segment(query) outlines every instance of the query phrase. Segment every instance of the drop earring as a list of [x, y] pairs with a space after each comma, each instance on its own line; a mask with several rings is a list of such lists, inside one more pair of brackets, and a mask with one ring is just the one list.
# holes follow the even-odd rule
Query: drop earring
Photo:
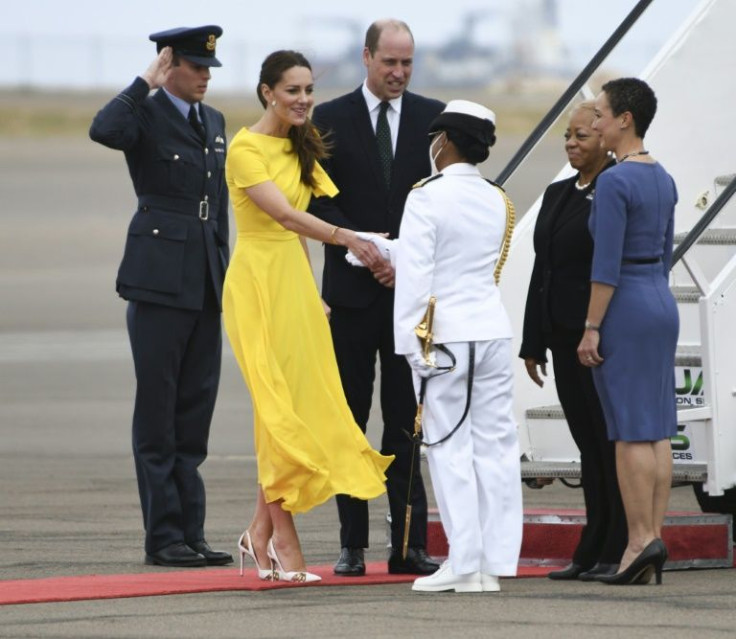
[[271, 103], [272, 107], [276, 107], [276, 103], [277, 104], [275, 100], [274, 99]]

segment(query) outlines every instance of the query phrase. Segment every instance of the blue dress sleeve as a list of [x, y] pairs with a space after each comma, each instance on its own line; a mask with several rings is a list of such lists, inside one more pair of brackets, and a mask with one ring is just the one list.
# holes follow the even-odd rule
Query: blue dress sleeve
[[591, 232], [594, 242], [594, 248], [591, 275], [591, 281], [614, 286], [618, 286], [626, 232], [629, 201], [629, 191], [625, 181], [613, 171], [609, 170], [598, 177], [594, 198], [591, 220]]

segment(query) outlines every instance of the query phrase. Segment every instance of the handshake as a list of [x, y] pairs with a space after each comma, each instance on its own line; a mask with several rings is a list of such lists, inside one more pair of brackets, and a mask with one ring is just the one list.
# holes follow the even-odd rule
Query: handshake
[[[390, 240], [380, 235], [364, 232], [356, 232], [357, 237], [363, 240], [373, 243], [383, 258], [390, 262], [391, 266], [395, 269], [399, 244], [399, 240]], [[366, 267], [350, 250], [346, 254], [346, 259], [351, 266], [362, 267]]]

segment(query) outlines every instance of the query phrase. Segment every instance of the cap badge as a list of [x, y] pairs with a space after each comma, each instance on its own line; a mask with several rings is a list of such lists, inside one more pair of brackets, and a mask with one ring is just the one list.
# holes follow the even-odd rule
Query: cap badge
[[216, 43], [216, 36], [213, 34], [209, 34], [207, 42], [205, 46], [208, 51], [215, 51]]

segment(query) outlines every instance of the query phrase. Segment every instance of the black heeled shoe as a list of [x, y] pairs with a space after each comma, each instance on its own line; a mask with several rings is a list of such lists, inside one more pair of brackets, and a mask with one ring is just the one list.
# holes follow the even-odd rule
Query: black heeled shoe
[[653, 539], [624, 571], [611, 575], [600, 575], [597, 580], [610, 585], [647, 585], [655, 574], [657, 586], [662, 584], [662, 569], [667, 558], [667, 551], [662, 539]]
[[614, 575], [618, 570], [619, 564], [605, 563], [598, 562], [590, 569], [578, 575], [578, 580], [583, 581], [590, 582], [598, 580], [600, 577]]
[[572, 562], [562, 569], [549, 572], [547, 575], [548, 578], [554, 580], [575, 580], [583, 573], [589, 569], [579, 564]]

